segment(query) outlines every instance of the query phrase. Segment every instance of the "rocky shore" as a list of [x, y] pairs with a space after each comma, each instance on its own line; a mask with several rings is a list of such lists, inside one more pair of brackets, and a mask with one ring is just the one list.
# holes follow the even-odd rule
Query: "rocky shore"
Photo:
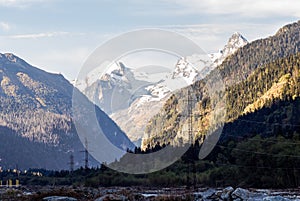
[[300, 201], [300, 189], [286, 189], [282, 190], [260, 189], [248, 189], [228, 187], [224, 188], [200, 188], [191, 190], [187, 190], [185, 187], [179, 188], [156, 188], [134, 187], [114, 187], [106, 188], [102, 187], [98, 188], [74, 187], [65, 186], [61, 187], [39, 187], [36, 186], [32, 187], [6, 188], [0, 189], [0, 200], [21, 201], [35, 201], [39, 200], [48, 201], [106, 201], [110, 200], [129, 201], [142, 201], [179, 200], [212, 201], [245, 201], [243, 200], [252, 201]]

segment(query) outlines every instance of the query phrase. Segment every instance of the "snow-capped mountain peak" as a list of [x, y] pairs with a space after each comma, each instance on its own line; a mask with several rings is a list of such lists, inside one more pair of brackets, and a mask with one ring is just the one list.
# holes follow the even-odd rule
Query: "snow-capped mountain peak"
[[236, 32], [229, 38], [229, 39], [227, 43], [221, 51], [220, 53], [224, 56], [222, 57], [226, 57], [232, 54], [238, 49], [241, 47], [242, 47], [247, 44], [248, 44], [248, 42], [240, 33]]
[[114, 74], [122, 76], [125, 75], [125, 74], [128, 70], [127, 66], [126, 68], [125, 65], [121, 62], [117, 62], [119, 63], [114, 63], [116, 64], [112, 66], [114, 67], [111, 67], [110, 71], [106, 72], [109, 74]]
[[196, 81], [204, 77], [212, 70], [223, 62], [226, 58], [234, 53], [238, 48], [242, 47], [249, 42], [239, 33], [235, 32], [229, 39], [227, 43], [222, 50], [221, 49], [218, 53], [214, 53], [209, 55], [193, 55], [179, 59], [177, 63], [174, 71], [172, 77], [174, 79], [180, 77], [184, 79], [189, 85]]
[[226, 44], [224, 48], [223, 49], [221, 53], [225, 56], [227, 56], [234, 53], [238, 48], [242, 47], [248, 43], [248, 42], [240, 33], [236, 32], [229, 38], [227, 45]]
[[[89, 77], [87, 87], [84, 93], [89, 97], [119, 125], [126, 133], [131, 140], [136, 141], [140, 140], [143, 136], [146, 125], [150, 118], [157, 113], [174, 90], [187, 86], [204, 77], [212, 70], [223, 62], [225, 58], [232, 54], [239, 48], [248, 43], [246, 39], [240, 34], [236, 32], [229, 38], [228, 42], [220, 52], [215, 54], [195, 54], [178, 59], [174, 68], [167, 69], [150, 66], [143, 67], [131, 66], [118, 62], [111, 64], [107, 71], [101, 77], [93, 76]], [[93, 84], [94, 78], [97, 78]]]
[[239, 32], [235, 32], [229, 39], [227, 43], [222, 50], [221, 50], [217, 53], [215, 53], [211, 54], [211, 58], [214, 64], [214, 68], [215, 67], [221, 64], [226, 58], [234, 53], [235, 53], [236, 50], [242, 47], [247, 44], [248, 44], [248, 42], [245, 37], [242, 36]]
[[192, 84], [194, 81], [194, 79], [198, 74], [199, 73], [197, 69], [191, 65], [190, 65], [189, 61], [190, 63], [189, 59], [185, 58], [180, 58], [182, 59], [179, 59], [173, 72], [172, 75], [171, 79], [182, 78], [183, 78], [188, 85]]

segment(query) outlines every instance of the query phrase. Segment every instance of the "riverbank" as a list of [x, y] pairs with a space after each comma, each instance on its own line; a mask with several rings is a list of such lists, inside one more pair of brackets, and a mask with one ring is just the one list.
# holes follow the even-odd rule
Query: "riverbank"
[[83, 201], [93, 201], [116, 200], [142, 201], [147, 200], [151, 201], [162, 200], [197, 200], [201, 201], [220, 200], [227, 200], [240, 201], [244, 200], [261, 201], [300, 201], [300, 189], [248, 189], [228, 187], [224, 188], [201, 188], [188, 190], [186, 187], [178, 188], [156, 188], [134, 187], [111, 187], [107, 188], [103, 187], [96, 188], [63, 186], [58, 187], [50, 186], [21, 186], [17, 188], [2, 188], [0, 191], [0, 200], [21, 201], [34, 201], [47, 200], [52, 201], [59, 200], [74, 201], [72, 200]]

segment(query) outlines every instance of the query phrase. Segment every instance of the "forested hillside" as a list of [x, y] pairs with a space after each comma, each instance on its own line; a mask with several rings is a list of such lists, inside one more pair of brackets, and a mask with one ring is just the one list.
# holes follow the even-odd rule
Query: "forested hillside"
[[[167, 102], [159, 114], [156, 115], [149, 123], [146, 131], [149, 138], [144, 140], [144, 147], [148, 144], [155, 145], [157, 141], [166, 143], [174, 141], [186, 141], [187, 137], [182, 133], [183, 128], [187, 126], [188, 120], [185, 112], [187, 107], [187, 91], [192, 91], [193, 106], [193, 129], [196, 137], [202, 136], [207, 134], [207, 130], [213, 125], [215, 130], [218, 126], [211, 124], [215, 117], [211, 106], [215, 104], [215, 97], [211, 97], [206, 83], [210, 82], [210, 79], [215, 77], [219, 74], [226, 88], [215, 95], [219, 100], [223, 100], [225, 114], [224, 123], [233, 121], [242, 116], [266, 107], [271, 107], [276, 101], [289, 101], [299, 97], [299, 59], [300, 39], [299, 34], [300, 26], [299, 22], [282, 27], [274, 36], [252, 42], [236, 51], [236, 53], [229, 57], [209, 75], [203, 80], [198, 81], [189, 87], [174, 94]], [[272, 118], [268, 121], [272, 124]], [[236, 130], [232, 132], [240, 132]]]
[[[133, 145], [127, 137], [109, 117], [97, 107], [92, 104], [87, 98], [76, 89], [60, 74], [55, 74], [49, 73], [32, 66], [20, 58], [12, 54], [0, 54], [0, 127], [0, 136], [2, 140], [0, 140], [1, 151], [0, 156], [0, 166], [3, 168], [13, 168], [17, 166], [22, 169], [34, 167], [52, 169], [69, 169], [70, 155], [74, 155], [74, 163], [75, 167], [79, 167], [84, 164], [83, 153], [84, 147], [77, 134], [74, 123], [74, 117], [79, 118], [72, 114], [72, 101], [73, 89], [77, 94], [77, 99], [81, 108], [88, 106], [92, 107], [98, 122], [102, 127], [102, 131], [112, 143], [119, 147], [123, 145], [132, 149]], [[91, 165], [98, 164], [91, 156]], [[82, 119], [87, 120], [86, 116], [81, 116]]]

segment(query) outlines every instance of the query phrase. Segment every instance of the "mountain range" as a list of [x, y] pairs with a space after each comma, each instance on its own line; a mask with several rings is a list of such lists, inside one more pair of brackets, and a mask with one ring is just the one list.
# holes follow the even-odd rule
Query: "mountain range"
[[87, 83], [86, 87], [81, 89], [84, 94], [110, 116], [136, 145], [140, 146], [144, 133], [146, 127], [150, 119], [159, 112], [163, 105], [173, 92], [179, 89], [187, 86], [204, 77], [227, 57], [234, 53], [238, 49], [249, 43], [241, 34], [236, 32], [229, 39], [227, 44], [218, 53], [210, 54], [205, 56], [201, 55], [193, 55], [183, 58], [179, 58], [175, 65], [165, 68], [152, 66], [148, 66], [147, 69], [143, 68], [138, 68], [127, 66], [121, 62], [116, 63], [106, 72], [97, 79], [91, 79], [98, 76], [92, 74], [86, 78], [92, 83]]
[[[239, 137], [243, 138], [258, 134], [265, 137], [279, 135], [286, 137], [292, 137], [300, 133], [298, 113], [299, 113], [300, 79], [299, 68], [300, 57], [299, 53], [300, 45], [300, 21], [287, 25], [278, 30], [273, 36], [248, 43], [244, 37], [238, 33], [233, 34], [228, 43], [219, 53], [208, 55], [207, 60], [198, 55], [192, 55], [186, 58], [179, 58], [175, 65], [168, 68], [162, 68], [138, 69], [128, 66], [120, 61], [114, 64], [108, 72], [79, 90], [75, 88], [60, 74], [49, 73], [32, 66], [20, 58], [10, 53], [0, 54], [0, 164], [1, 168], [26, 168], [67, 169], [70, 164], [70, 155], [74, 156], [75, 168], [84, 165], [84, 156], [82, 152], [86, 147], [93, 154], [89, 156], [91, 166], [100, 164], [92, 157], [102, 155], [109, 155], [106, 145], [108, 141], [113, 144], [121, 150], [134, 149], [135, 145], [131, 141], [143, 147], [154, 146], [158, 143], [176, 145], [186, 143], [188, 139], [187, 133], [181, 132], [191, 124], [194, 132], [194, 138], [202, 142], [218, 129], [223, 128], [221, 140]], [[217, 77], [224, 85], [224, 89], [212, 95], [207, 84]], [[221, 107], [226, 111], [216, 118], [214, 111], [216, 104], [216, 99], [223, 100]], [[188, 104], [186, 100], [190, 97], [194, 101], [191, 105], [192, 112], [190, 120], [186, 114]], [[223, 122], [218, 125], [217, 118], [223, 118]], [[89, 122], [90, 117], [95, 117], [96, 122]], [[100, 126], [101, 132], [93, 132]], [[98, 134], [105, 134], [100, 139]], [[75, 101], [78, 107], [73, 107]]]
[[[148, 144], [154, 146], [157, 142], [164, 143], [172, 143], [181, 142], [188, 139], [182, 132], [184, 128], [188, 126], [189, 121], [185, 114], [187, 106], [187, 97], [188, 91], [193, 91], [191, 97], [194, 101], [192, 105], [192, 127], [195, 132], [194, 137], [203, 140], [203, 135], [206, 136], [211, 128], [211, 122], [216, 119], [213, 115], [214, 110], [215, 98], [208, 93], [209, 89], [206, 84], [216, 77], [220, 78], [225, 88], [218, 94], [216, 94], [217, 98], [223, 99], [224, 115], [224, 124], [211, 129], [216, 130], [225, 124], [223, 134], [225, 133], [241, 137], [259, 134], [267, 136], [277, 134], [283, 132], [282, 129], [289, 125], [292, 132], [297, 131], [295, 116], [292, 108], [299, 107], [294, 105], [299, 96], [299, 59], [300, 39], [299, 35], [300, 27], [300, 20], [298, 22], [284, 26], [273, 36], [251, 42], [240, 48], [228, 57], [202, 80], [197, 81], [192, 85], [181, 90], [173, 95], [163, 107], [159, 113], [152, 118], [146, 129], [148, 138], [143, 141], [144, 147]], [[275, 106], [283, 101], [290, 109], [280, 110]], [[231, 127], [230, 124], [237, 125], [239, 127]], [[260, 114], [254, 118], [253, 114]], [[260, 112], [268, 110], [268, 113]], [[247, 116], [247, 120], [241, 120]], [[249, 128], [249, 122], [253, 123]], [[228, 128], [236, 128], [229, 131]]]
[[[1, 86], [0, 91], [0, 124], [1, 128], [0, 155], [1, 160], [0, 165], [3, 168], [14, 168], [17, 166], [22, 169], [29, 168], [69, 169], [70, 155], [74, 155], [74, 163], [75, 167], [83, 166], [84, 156], [81, 151], [85, 150], [83, 144], [80, 140], [74, 124], [74, 116], [72, 116], [72, 96], [74, 91], [80, 100], [82, 105], [93, 105], [90, 101], [76, 89], [60, 74], [52, 74], [44, 71], [32, 66], [23, 60], [12, 54], [8, 53], [6, 54], [0, 54], [0, 82]], [[102, 130], [108, 139], [114, 144], [119, 147], [133, 148], [133, 146], [128, 138], [110, 118], [96, 106], [95, 108], [96, 114], [100, 125], [104, 125]], [[91, 158], [90, 163], [95, 165], [97, 162]]]

